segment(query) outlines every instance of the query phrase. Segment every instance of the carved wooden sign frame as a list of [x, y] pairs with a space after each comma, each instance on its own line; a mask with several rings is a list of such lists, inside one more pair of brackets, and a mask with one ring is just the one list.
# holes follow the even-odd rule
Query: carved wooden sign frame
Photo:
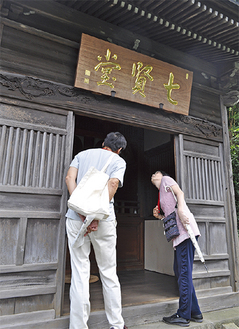
[[156, 59], [102, 40], [82, 33], [82, 36], [76, 74], [75, 87], [80, 88], [142, 104], [158, 108], [184, 115], [188, 115], [189, 109], [193, 76], [192, 72]]

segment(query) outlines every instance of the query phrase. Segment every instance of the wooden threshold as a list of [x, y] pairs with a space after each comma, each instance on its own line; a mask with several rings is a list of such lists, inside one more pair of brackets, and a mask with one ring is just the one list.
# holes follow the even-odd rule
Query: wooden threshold
[[[176, 281], [174, 276], [171, 276], [145, 270], [136, 270], [134, 271], [122, 271], [118, 272], [119, 279], [121, 284], [122, 296], [122, 303], [123, 307], [132, 306], [155, 303], [172, 300], [178, 298], [178, 290]], [[101, 281], [99, 280], [90, 284], [90, 288], [91, 312], [96, 312], [104, 309], [102, 289]], [[64, 316], [69, 314], [69, 293], [70, 283], [65, 283], [65, 293], [63, 313]]]

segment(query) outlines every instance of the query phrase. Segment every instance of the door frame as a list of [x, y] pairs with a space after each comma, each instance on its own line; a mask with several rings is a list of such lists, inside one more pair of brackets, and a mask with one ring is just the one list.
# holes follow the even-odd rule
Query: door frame
[[[203, 200], [194, 200], [186, 199], [186, 201], [191, 208], [195, 209], [195, 217], [199, 216], [199, 221], [200, 225], [203, 225], [201, 221], [200, 216], [197, 212], [197, 205], [203, 209], [204, 205], [208, 204], [208, 206], [216, 207], [216, 204], [224, 210], [221, 213], [221, 219], [217, 221], [219, 223], [225, 224], [226, 243], [228, 256], [224, 255], [211, 256], [206, 254], [205, 259], [208, 264], [213, 263], [213, 257], [215, 258], [214, 262], [224, 262], [226, 267], [226, 263], [228, 263], [228, 273], [226, 273], [225, 269], [216, 273], [216, 266], [212, 267], [212, 272], [210, 277], [211, 285], [214, 287], [213, 278], [221, 275], [229, 278], [229, 283], [233, 291], [237, 291], [235, 288], [235, 271], [236, 267], [234, 266], [233, 255], [231, 247], [232, 233], [230, 227], [230, 217], [228, 218], [229, 209], [228, 209], [229, 205], [227, 195], [227, 188], [225, 166], [225, 157], [223, 151], [223, 144], [219, 142], [210, 141], [180, 134], [181, 135], [175, 136], [175, 146], [176, 168], [176, 174], [177, 180], [183, 191], [187, 191], [186, 182], [186, 178], [188, 181], [188, 177], [186, 177], [184, 168], [186, 168], [185, 155], [189, 155], [188, 152], [184, 152], [184, 141], [188, 142], [197, 143], [210, 147], [214, 147], [218, 149], [218, 156], [216, 157], [220, 162], [220, 169], [221, 175], [219, 175], [221, 179], [221, 185], [218, 183], [220, 189], [221, 201], [216, 201], [212, 200], [203, 202]], [[209, 240], [210, 233], [209, 226], [213, 223], [205, 222], [205, 234]], [[193, 278], [205, 281], [206, 276], [203, 277], [195, 272]], [[203, 246], [204, 251], [209, 251], [210, 242], [206, 240], [206, 245]], [[195, 260], [200, 263], [196, 254]], [[209, 156], [209, 157], [213, 163], [213, 156]], [[206, 188], [210, 188], [209, 184]], [[213, 217], [211, 213], [209, 216]], [[196, 272], [198, 269], [196, 265]], [[195, 155], [197, 152], [195, 149]], [[216, 221], [214, 225], [217, 225]]]

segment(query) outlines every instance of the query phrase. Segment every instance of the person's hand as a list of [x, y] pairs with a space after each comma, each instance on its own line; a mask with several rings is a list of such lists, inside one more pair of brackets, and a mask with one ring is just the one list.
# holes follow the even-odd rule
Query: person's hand
[[88, 225], [87, 230], [85, 234], [83, 235], [85, 236], [92, 232], [97, 231], [98, 229], [98, 225], [99, 221], [97, 220], [93, 220], [89, 226]]
[[153, 216], [157, 218], [158, 218], [158, 214], [159, 216], [158, 211], [158, 206], [156, 206], [153, 210]]
[[158, 219], [162, 219], [165, 217], [163, 215], [159, 214], [158, 207], [157, 205], [153, 210], [153, 216]]
[[158, 219], [162, 220], [164, 217], [163, 215], [159, 214], [158, 210], [158, 206], [156, 206], [153, 210], [153, 216]]
[[79, 213], [78, 214], [82, 221], [83, 223], [85, 220], [86, 216], [84, 216]]
[[190, 224], [189, 218], [188, 217], [185, 213], [181, 208], [178, 208], [178, 214], [179, 218], [181, 221], [184, 227], [186, 228], [187, 225]]

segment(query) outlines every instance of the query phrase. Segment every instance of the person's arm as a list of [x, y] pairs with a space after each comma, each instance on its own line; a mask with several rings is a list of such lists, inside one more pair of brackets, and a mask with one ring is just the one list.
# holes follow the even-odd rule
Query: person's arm
[[177, 199], [177, 210], [179, 218], [184, 226], [185, 228], [187, 224], [190, 224], [188, 216], [185, 214], [184, 209], [184, 205], [185, 201], [184, 197], [184, 193], [180, 188], [178, 185], [173, 185], [171, 187]]
[[[76, 181], [77, 177], [78, 169], [74, 167], [70, 167], [67, 173], [67, 175], [65, 179], [66, 184], [70, 195], [71, 195], [74, 190], [75, 189], [77, 185]], [[85, 218], [86, 217], [78, 213], [79, 216], [84, 223]]]
[[76, 181], [78, 170], [78, 169], [74, 167], [70, 167], [67, 173], [67, 175], [65, 179], [66, 184], [70, 195], [71, 195], [74, 190], [75, 189], [77, 185]]
[[118, 188], [119, 184], [119, 179], [115, 178], [110, 178], [108, 182], [109, 197], [109, 201], [111, 201], [111, 200], [114, 196]]

